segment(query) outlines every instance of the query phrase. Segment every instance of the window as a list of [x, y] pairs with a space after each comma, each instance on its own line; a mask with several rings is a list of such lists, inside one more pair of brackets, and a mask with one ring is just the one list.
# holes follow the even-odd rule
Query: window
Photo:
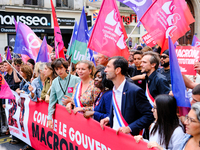
[[68, 7], [68, 0], [56, 0], [56, 7]]
[[24, 0], [24, 5], [32, 5], [39, 6], [43, 6], [43, 0]]
[[120, 7], [129, 7], [123, 3], [120, 2]]

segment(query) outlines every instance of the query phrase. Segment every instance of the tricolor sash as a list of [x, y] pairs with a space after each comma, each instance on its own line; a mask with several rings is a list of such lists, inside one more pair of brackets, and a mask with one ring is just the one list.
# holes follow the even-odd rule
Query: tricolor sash
[[148, 84], [147, 82], [146, 85], [146, 90], [145, 94], [147, 98], [149, 101], [149, 102], [151, 105], [153, 107], [155, 99], [154, 101], [154, 99], [150, 93], [149, 91]]
[[83, 106], [80, 100], [81, 92], [82, 86], [82, 82], [79, 82], [76, 89], [74, 97], [74, 102], [76, 107], [83, 107]]
[[128, 126], [128, 124], [123, 117], [120, 110], [118, 105], [116, 99], [114, 91], [113, 90], [112, 102], [113, 106], [116, 116], [118, 123], [120, 127], [124, 127]]

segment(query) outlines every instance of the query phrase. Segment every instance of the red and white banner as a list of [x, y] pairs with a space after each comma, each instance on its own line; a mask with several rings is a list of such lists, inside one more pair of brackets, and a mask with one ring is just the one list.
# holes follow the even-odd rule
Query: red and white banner
[[191, 46], [177, 46], [176, 49], [176, 53], [178, 61], [180, 68], [182, 74], [189, 75], [196, 75], [196, 71], [194, 69], [194, 63], [197, 61], [199, 61], [200, 52], [200, 48]]
[[156, 43], [153, 39], [150, 34], [146, 33], [148, 34], [146, 34], [143, 36], [142, 37], [146, 45], [152, 47], [156, 45]]
[[132, 136], [120, 133], [116, 136], [116, 131], [108, 127], [102, 130], [98, 122], [92, 119], [85, 119], [82, 114], [78, 113], [76, 115], [68, 113], [64, 107], [56, 103], [56, 109], [53, 121], [54, 130], [49, 130], [47, 122], [48, 108], [48, 104], [44, 102], [35, 103], [29, 99], [27, 95], [23, 94], [19, 97], [15, 92], [16, 99], [10, 100], [6, 100], [6, 112], [8, 120], [10, 132], [17, 137], [31, 146], [36, 149], [56, 149], [63, 150], [61, 149], [78, 150], [119, 150], [124, 149], [129, 150], [133, 149], [148, 150], [147, 143], [141, 141], [138, 145]]

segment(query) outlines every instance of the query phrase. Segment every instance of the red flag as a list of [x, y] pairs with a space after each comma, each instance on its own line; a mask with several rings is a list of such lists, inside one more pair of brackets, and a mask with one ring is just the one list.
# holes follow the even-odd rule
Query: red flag
[[161, 54], [164, 50], [168, 49], [168, 37], [169, 35], [171, 39], [173, 43], [174, 43], [188, 31], [190, 30], [189, 24], [193, 23], [195, 21], [185, 1], [186, 0], [155, 0], [153, 3], [146, 12], [141, 19], [141, 21], [145, 28], [158, 45], [162, 47], [162, 49]]
[[104, 0], [102, 3], [99, 13], [90, 38], [88, 46], [89, 49], [96, 51], [110, 57], [115, 56], [122, 56], [128, 59], [129, 53], [128, 48], [126, 45], [125, 39], [127, 38], [127, 33], [126, 35], [125, 29], [121, 20], [120, 14], [116, 3], [115, 0]]
[[58, 49], [59, 55], [59, 57], [66, 59], [65, 58], [63, 49], [64, 45], [62, 38], [61, 32], [59, 27], [56, 14], [54, 6], [52, 0], [51, 1], [52, 13], [54, 24], [54, 38], [55, 36], [54, 42], [55, 46], [55, 50]]
[[1, 74], [0, 75], [0, 98], [3, 99], [15, 99], [14, 95], [13, 95], [11, 90], [7, 83]]

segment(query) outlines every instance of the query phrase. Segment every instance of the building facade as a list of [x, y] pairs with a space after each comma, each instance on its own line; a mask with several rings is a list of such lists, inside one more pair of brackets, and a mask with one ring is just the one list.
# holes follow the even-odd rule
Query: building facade
[[[50, 0], [0, 0], [0, 54], [4, 54], [4, 47], [9, 45], [14, 47], [16, 31], [15, 30], [14, 17], [17, 22], [20, 21], [28, 25], [36, 34], [36, 35], [42, 39], [46, 36], [48, 44], [53, 44], [54, 38], [53, 21], [52, 17]], [[84, 6], [87, 18], [89, 28], [94, 24], [98, 15], [102, 0], [53, 0], [54, 5], [56, 10], [57, 16], [63, 39], [66, 49], [70, 40], [74, 25], [75, 21], [79, 22], [80, 17], [83, 6]], [[139, 43], [139, 38], [143, 36], [146, 32], [145, 28], [141, 25], [135, 29], [133, 33], [130, 34], [133, 29], [137, 24], [137, 17], [132, 9], [127, 7], [121, 3], [116, 0], [120, 13], [123, 22], [128, 36], [131, 37], [127, 43], [127, 45], [132, 45], [133, 47], [135, 43]], [[184, 36], [179, 39], [179, 44], [191, 44], [193, 35], [196, 35], [200, 40], [200, 29], [197, 27], [200, 23], [200, 0], [186, 0], [187, 3], [195, 19], [195, 23], [190, 24], [191, 30], [187, 32]]]

